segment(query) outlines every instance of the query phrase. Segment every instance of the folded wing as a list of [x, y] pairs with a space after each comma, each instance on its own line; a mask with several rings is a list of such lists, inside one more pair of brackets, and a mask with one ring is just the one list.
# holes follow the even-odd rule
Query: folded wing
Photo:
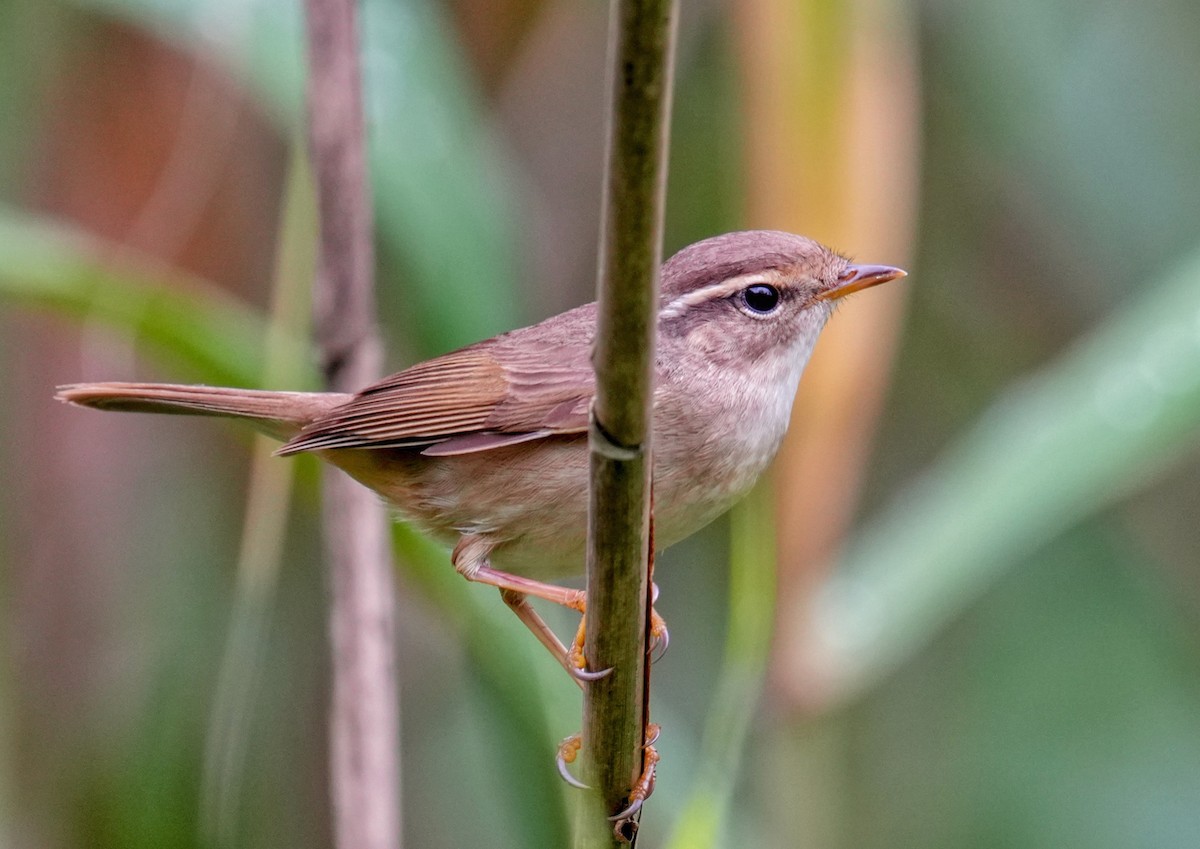
[[416, 365], [372, 385], [313, 422], [278, 450], [279, 455], [326, 449], [420, 448], [427, 455], [438, 456], [476, 452], [554, 435], [586, 432], [588, 409], [594, 390], [594, 377], [588, 357], [588, 347], [576, 348], [577, 355], [564, 357], [564, 349], [527, 344], [512, 334], [474, 345]]

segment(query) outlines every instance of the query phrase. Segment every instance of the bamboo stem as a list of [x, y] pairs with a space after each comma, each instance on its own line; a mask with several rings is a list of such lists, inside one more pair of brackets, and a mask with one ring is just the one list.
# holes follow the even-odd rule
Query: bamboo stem
[[[648, 592], [650, 445], [654, 351], [666, 173], [666, 160], [676, 6], [672, 0], [616, 0], [610, 23], [610, 117], [598, 284], [599, 319], [594, 362], [598, 379], [590, 431], [592, 491], [589, 515], [587, 639], [585, 653], [590, 669], [613, 669], [610, 675], [588, 686], [584, 701], [584, 742], [590, 781], [608, 815], [622, 810], [642, 769], [646, 684], [644, 676]], [[629, 840], [637, 825], [624, 821], [611, 832], [613, 841]]]

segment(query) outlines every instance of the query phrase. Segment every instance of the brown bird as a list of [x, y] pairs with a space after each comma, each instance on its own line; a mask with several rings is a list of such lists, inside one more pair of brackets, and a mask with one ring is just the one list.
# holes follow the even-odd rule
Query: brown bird
[[[520, 617], [574, 675], [585, 677], [577, 651], [569, 653], [523, 599], [528, 594], [582, 610], [584, 593], [545, 582], [582, 571], [585, 562], [588, 492], [587, 423], [595, 382], [590, 358], [597, 327], [594, 302], [410, 367], [354, 394], [273, 391], [150, 383], [92, 383], [59, 387], [59, 400], [109, 410], [222, 416], [240, 419], [284, 441], [278, 455], [313, 452], [370, 488], [427, 532], [454, 546], [451, 562], [466, 578], [496, 586]], [[800, 375], [838, 298], [906, 275], [900, 268], [856, 264], [805, 237], [774, 231], [746, 231], [709, 238], [677, 252], [662, 268], [653, 405], [652, 445], [656, 543], [664, 548], [705, 526], [746, 493], [773, 458], [786, 431]]]

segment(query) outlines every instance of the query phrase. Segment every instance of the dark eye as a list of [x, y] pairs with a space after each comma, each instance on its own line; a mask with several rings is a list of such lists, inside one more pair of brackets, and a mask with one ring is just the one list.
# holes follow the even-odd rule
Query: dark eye
[[761, 314], [768, 314], [775, 310], [780, 300], [780, 291], [773, 286], [765, 284], [754, 284], [743, 290], [741, 294], [742, 301], [749, 310]]

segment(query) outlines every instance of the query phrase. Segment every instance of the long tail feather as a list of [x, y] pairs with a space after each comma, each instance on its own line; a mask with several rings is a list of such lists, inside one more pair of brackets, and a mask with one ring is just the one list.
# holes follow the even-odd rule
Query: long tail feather
[[333, 393], [288, 392], [173, 384], [106, 382], [60, 386], [55, 397], [67, 403], [104, 410], [229, 417], [244, 420], [270, 435], [283, 439], [289, 438], [310, 422], [350, 399], [349, 395]]

